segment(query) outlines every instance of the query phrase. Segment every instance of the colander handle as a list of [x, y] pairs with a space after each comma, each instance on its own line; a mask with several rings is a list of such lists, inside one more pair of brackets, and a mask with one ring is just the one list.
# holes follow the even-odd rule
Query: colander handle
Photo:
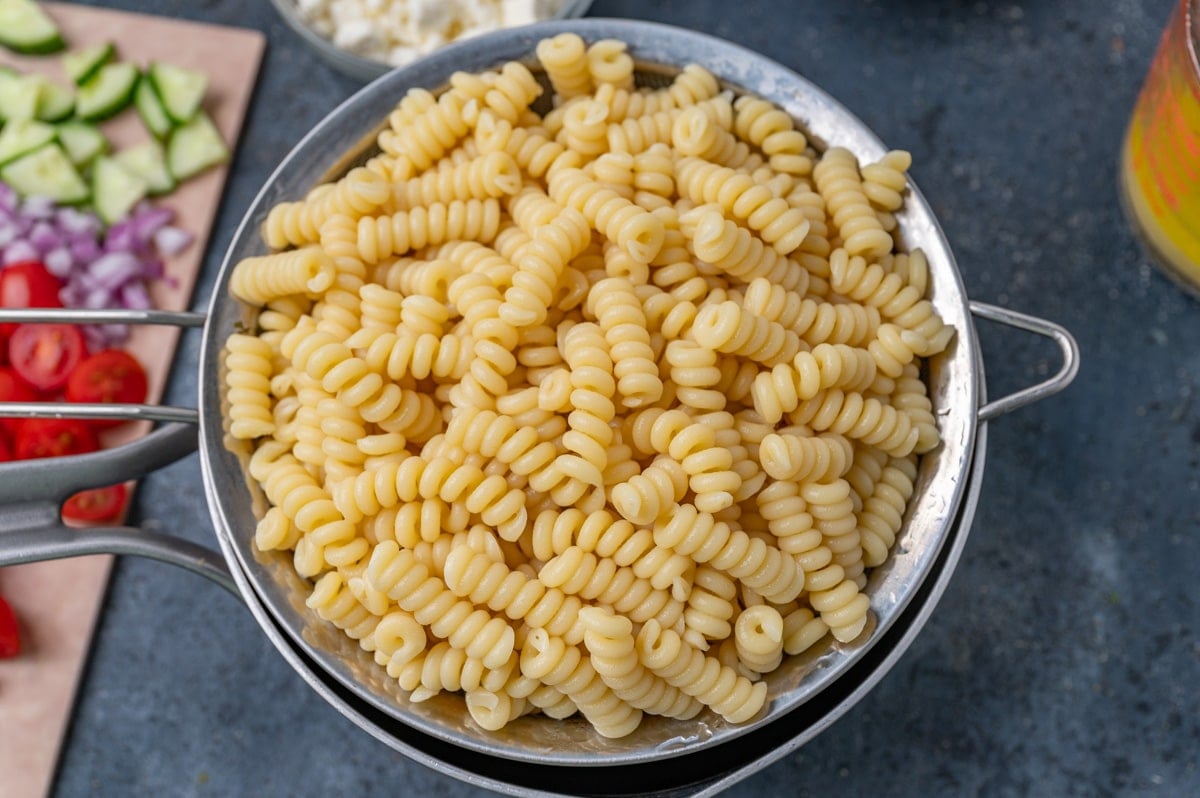
[[132, 527], [72, 528], [61, 522], [61, 506], [74, 492], [117, 481], [140, 478], [195, 451], [198, 433], [194, 424], [176, 423], [164, 426], [139, 439], [120, 447], [79, 456], [0, 463], [0, 567], [56, 559], [97, 554], [124, 554], [142, 556], [177, 565], [212, 580], [236, 595], [240, 595], [222, 555], [193, 542]]
[[1079, 368], [1079, 349], [1076, 340], [1064, 327], [1050, 321], [986, 303], [971, 301], [969, 305], [972, 315], [1050, 338], [1058, 345], [1062, 356], [1062, 366], [1056, 374], [1041, 382], [985, 404], [978, 410], [978, 419], [983, 423], [1058, 393], [1064, 389], [1074, 380]]

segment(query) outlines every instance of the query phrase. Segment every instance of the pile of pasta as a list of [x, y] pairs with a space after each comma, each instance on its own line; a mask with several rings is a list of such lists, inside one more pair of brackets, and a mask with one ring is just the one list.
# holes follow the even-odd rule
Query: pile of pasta
[[521, 62], [480, 74], [456, 73], [443, 93], [411, 89], [391, 113], [372, 160], [298, 200], [273, 207], [263, 229], [270, 254], [241, 261], [231, 275], [232, 294], [258, 308], [256, 331], [228, 337], [225, 382], [230, 436], [254, 442], [248, 469], [271, 504], [255, 531], [259, 550], [292, 550], [297, 573], [311, 581], [310, 608], [362, 645], [415, 702], [459, 690], [475, 723], [492, 731], [529, 712], [561, 719], [579, 713], [607, 738], [629, 735], [647, 713], [689, 720], [707, 707], [732, 724], [754, 719], [768, 701], [765, 677], [783, 660], [829, 639], [851, 642], [864, 633], [870, 610], [865, 575], [888, 558], [914, 487], [918, 456], [938, 446], [939, 434], [919, 366], [954, 335], [927, 300], [928, 266], [921, 252], [899, 252], [895, 214], [902, 203], [910, 157], [899, 150], [864, 166], [845, 148], [816, 153], [786, 111], [753, 96], [732, 97], [705, 68], [688, 64], [665, 89], [638, 89], [625, 43], [565, 34], [539, 42], [536, 54], [553, 90], [544, 116], [530, 109], [544, 88]]

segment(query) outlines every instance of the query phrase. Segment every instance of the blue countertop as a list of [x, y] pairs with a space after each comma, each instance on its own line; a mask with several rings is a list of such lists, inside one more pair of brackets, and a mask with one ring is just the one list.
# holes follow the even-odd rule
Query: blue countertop
[[[1059, 321], [1078, 337], [1083, 369], [1069, 391], [991, 423], [986, 474], [974, 527], [950, 587], [915, 644], [876, 689], [816, 740], [729, 791], [728, 795], [1195, 795], [1200, 790], [1200, 347], [1200, 306], [1152, 268], [1120, 214], [1114, 168], [1126, 118], [1174, 0], [1077, 0], [961, 3], [942, 0], [755, 1], [675, 0], [654, 3], [598, 0], [591, 15], [650, 18], [715, 34], [764, 53], [806, 76], [846, 104], [889, 144], [914, 153], [913, 177], [930, 200], [956, 253], [970, 297]], [[117, 564], [57, 777], [56, 795], [487, 795], [412, 762], [343, 720], [296, 676], [234, 599], [203, 579], [160, 565], [125, 558]], [[306, 131], [358, 87], [323, 64], [262, 0], [119, 1], [107, 5], [261, 29], [270, 41], [194, 305], [204, 309], [226, 244], [262, 181]], [[197, 459], [193, 457], [148, 477], [138, 495], [135, 516], [146, 527], [213, 544]], [[997, 396], [1038, 380], [1057, 367], [1055, 350], [1042, 340], [980, 324], [990, 392]], [[185, 335], [167, 400], [194, 404], [199, 335]]]

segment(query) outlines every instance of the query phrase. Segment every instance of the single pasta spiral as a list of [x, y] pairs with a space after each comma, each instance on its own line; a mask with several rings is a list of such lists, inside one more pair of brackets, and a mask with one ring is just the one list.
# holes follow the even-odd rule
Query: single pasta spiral
[[782, 434], [772, 433], [766, 436], [759, 445], [759, 455], [764, 471], [776, 480], [793, 480], [798, 482], [823, 481], [843, 476], [850, 467], [853, 450], [849, 442], [840, 435], [826, 433], [811, 437], [786, 432]]
[[474, 100], [464, 99], [462, 94], [452, 90], [442, 94], [437, 101], [396, 129], [385, 130], [379, 137], [379, 143], [384, 152], [395, 157], [399, 166], [392, 169], [392, 179], [407, 179], [411, 173], [427, 169], [458, 143], [468, 132], [479, 111], [479, 104]]
[[793, 120], [786, 112], [769, 102], [749, 96], [744, 96], [737, 99], [734, 104], [736, 114], [734, 126], [738, 136], [760, 148], [769, 159], [768, 163], [773, 169], [786, 174], [805, 175], [811, 173], [813, 163], [806, 153], [807, 141], [805, 136], [794, 128]]
[[630, 734], [641, 723], [642, 711], [622, 701], [605, 685], [578, 646], [568, 645], [561, 638], [549, 635], [545, 629], [535, 628], [528, 635], [520, 660], [522, 673], [531, 678], [538, 679], [566, 694], [603, 737], [618, 738]]
[[718, 204], [701, 205], [681, 215], [680, 220], [692, 250], [698, 258], [746, 282], [760, 279], [776, 288], [789, 290], [802, 294], [809, 284], [810, 276], [804, 268], [775, 251], [756, 236], [726, 218]]
[[664, 629], [653, 620], [644, 624], [636, 639], [636, 645], [640, 661], [655, 674], [712, 709], [731, 723], [740, 723], [750, 719], [760, 711], [766, 702], [767, 686], [765, 682], [752, 683], [732, 670], [683, 641], [679, 634], [670, 629]]
[[573, 545], [549, 560], [538, 572], [538, 579], [548, 586], [613, 609], [639, 624], [653, 618], [668, 626], [673, 625], [682, 615], [684, 607], [682, 602], [673, 598], [666, 588], [655, 588], [649, 579], [638, 577], [632, 567], [617, 566], [612, 559], [598, 557]]
[[275, 421], [271, 411], [270, 386], [271, 362], [273, 355], [270, 345], [259, 337], [239, 334], [233, 334], [226, 340], [225, 373], [226, 395], [230, 404], [229, 415], [229, 432], [234, 438], [248, 440], [271, 434], [275, 431]]
[[620, 698], [635, 708], [654, 714], [686, 720], [696, 716], [703, 708], [703, 704], [649, 672], [640, 662], [636, 653], [632, 622], [626, 617], [614, 615], [599, 608], [590, 607], [580, 611], [585, 628], [585, 643], [591, 658], [591, 664], [605, 684]]
[[626, 44], [620, 40], [604, 39], [595, 42], [588, 46], [586, 55], [590, 76], [597, 86], [608, 84], [620, 89], [628, 90], [634, 88], [634, 61], [628, 53]]
[[394, 541], [383, 541], [373, 548], [365, 573], [365, 579], [372, 588], [386, 594], [438, 638], [445, 640], [453, 647], [482, 662], [488, 668], [501, 668], [514, 652], [515, 632], [504, 620], [490, 616], [486, 611], [474, 609], [471, 603], [457, 599], [441, 580], [430, 574], [428, 568], [417, 561], [412, 551], [400, 549]]
[[736, 301], [728, 300], [718, 305], [711, 305], [701, 309], [697, 315], [692, 328], [697, 343], [710, 349], [726, 353], [735, 354], [772, 366], [789, 361], [795, 357], [800, 348], [800, 340], [795, 332], [744, 309]]
[[579, 614], [582, 603], [578, 597], [565, 594], [562, 590], [549, 587], [538, 578], [531, 578], [465, 546], [457, 546], [450, 551], [445, 564], [445, 578], [447, 586], [456, 595], [470, 600], [473, 604], [486, 606], [496, 612], [502, 612], [513, 621], [522, 620], [534, 628], [540, 628], [573, 644], [583, 640], [583, 628], [580, 623]]
[[296, 294], [319, 294], [332, 287], [336, 274], [336, 268], [332, 259], [317, 246], [308, 246], [300, 249], [263, 256], [245, 258], [236, 265], [230, 277], [230, 292], [237, 298], [255, 305], [263, 305], [273, 300]]
[[651, 524], [676, 503], [682, 501], [688, 489], [688, 474], [678, 462], [668, 457], [659, 457], [655, 462], [628, 480], [612, 486], [610, 491], [612, 504], [622, 516], [632, 523], [640, 525]]
[[536, 98], [540, 96], [543, 90], [528, 68], [517, 62], [508, 62], [503, 67], [484, 97], [485, 107], [501, 119], [515, 124]]
[[911, 456], [890, 459], [872, 493], [863, 499], [863, 509], [857, 516], [865, 567], [879, 566], [885, 559], [902, 524], [904, 510], [913, 493], [917, 470], [916, 457]]
[[387, 201], [391, 193], [387, 178], [359, 166], [336, 182], [313, 192], [305, 201], [276, 204], [268, 214], [263, 230], [267, 245], [273, 249], [282, 249], [290, 245], [301, 246], [320, 241], [319, 230], [326, 220], [337, 214], [357, 214], [370, 213]]
[[854, 155], [844, 148], [836, 147], [828, 149], [812, 172], [818, 190], [824, 198], [830, 214], [847, 251], [852, 255], [875, 256], [891, 251], [893, 244], [892, 238], [882, 228], [863, 191], [863, 187]]
[[586, 177], [580, 169], [564, 168], [550, 176], [550, 196], [562, 204], [580, 211], [592, 226], [614, 241], [639, 262], [647, 263], [657, 254], [663, 243], [664, 229], [660, 219]]
[[482, 200], [475, 199], [438, 203], [382, 216], [362, 216], [357, 223], [357, 246], [363, 261], [368, 264], [374, 264], [390, 256], [453, 240], [468, 239], [487, 242], [495, 238], [500, 222], [500, 206], [494, 198]]
[[882, 316], [904, 331], [903, 337], [906, 344], [915, 354], [926, 357], [944, 350], [954, 330], [940, 320], [929, 301], [921, 298], [921, 294], [913, 287], [905, 285], [897, 274], [889, 274], [878, 264], [868, 265], [863, 258], [850, 256], [845, 249], [837, 249], [830, 256], [831, 284], [835, 290], [865, 304], [878, 308]]
[[536, 47], [537, 58], [545, 70], [555, 93], [564, 99], [591, 93], [592, 83], [586, 44], [581, 37], [573, 33], [564, 33], [550, 38], [542, 39]]
[[662, 396], [662, 384], [651, 347], [644, 312], [631, 283], [623, 278], [608, 278], [594, 284], [588, 294], [587, 307], [595, 316], [609, 346], [622, 406], [633, 408], [652, 403]]
[[685, 628], [682, 639], [702, 652], [708, 650], [710, 640], [724, 640], [730, 636], [732, 629], [730, 621], [735, 612], [734, 603], [737, 592], [737, 585], [729, 576], [706, 564], [697, 567], [691, 592], [688, 597], [684, 616]]
[[517, 162], [508, 152], [498, 149], [458, 165], [447, 165], [393, 185], [390, 208], [392, 212], [460, 200], [495, 198], [516, 193], [521, 188], [522, 180]]
[[880, 317], [877, 309], [854, 304], [835, 304], [816, 301], [757, 278], [748, 285], [743, 302], [744, 309], [769, 320], [776, 321], [795, 332], [809, 345], [815, 346], [821, 343], [842, 344], [859, 347], [866, 346], [874, 337], [879, 327]]
[[713, 567], [742, 581], [772, 601], [785, 602], [794, 599], [804, 587], [804, 573], [796, 565], [794, 560], [758, 538], [752, 538], [742, 530], [732, 528], [725, 522], [715, 520], [711, 514], [698, 512], [692, 505], [680, 505], [654, 524], [654, 539], [657, 544], [692, 558], [698, 563], [711, 563]]
[[677, 174], [677, 185], [681, 194], [697, 204], [717, 203], [728, 213], [759, 233], [766, 242], [773, 245], [776, 251], [785, 255], [798, 248], [809, 231], [809, 224], [801, 210], [791, 208], [785, 200], [774, 196], [769, 188], [756, 184], [753, 178], [729, 168], [709, 163], [699, 158], [685, 157], [680, 159]]
[[911, 153], [901, 150], [893, 150], [885, 154], [879, 161], [862, 167], [861, 171], [864, 193], [875, 207], [891, 212], [899, 209], [903, 202], [903, 193], [907, 187], [906, 173], [912, 163]]
[[796, 410], [787, 415], [792, 424], [808, 425], [816, 431], [831, 431], [877, 447], [895, 456], [904, 456], [913, 451], [919, 434], [909, 417], [892, 406], [857, 392], [845, 392], [837, 389], [819, 392], [816, 396], [801, 403]]
[[758, 605], [744, 609], [739, 613], [734, 626], [734, 639], [738, 658], [745, 667], [759, 674], [773, 671], [780, 664], [784, 651], [784, 625], [783, 618], [777, 610], [767, 605]]
[[767, 421], [773, 423], [779, 421], [783, 415], [796, 409], [800, 402], [814, 397], [819, 391], [836, 388], [852, 391], [864, 391], [872, 385], [876, 378], [877, 364], [869, 351], [841, 344], [820, 343], [809, 352], [803, 351], [797, 353], [791, 364], [778, 364], [769, 371], [761, 372], [755, 379], [751, 391], [756, 411]]

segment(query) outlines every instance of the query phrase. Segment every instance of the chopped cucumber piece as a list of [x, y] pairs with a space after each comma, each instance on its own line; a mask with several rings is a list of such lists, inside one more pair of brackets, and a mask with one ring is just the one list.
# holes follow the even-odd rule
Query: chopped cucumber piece
[[167, 168], [165, 155], [162, 145], [156, 140], [150, 140], [116, 153], [112, 159], [131, 173], [142, 179], [146, 183], [148, 191], [151, 195], [163, 194], [174, 189], [177, 183]]
[[0, 44], [19, 53], [40, 54], [56, 52], [64, 47], [64, 42], [58, 28], [51, 18], [32, 0], [0, 0]]
[[229, 151], [219, 133], [207, 115], [200, 111], [192, 121], [174, 130], [167, 144], [167, 164], [171, 173], [177, 180], [181, 181], [227, 160], [229, 156]]
[[134, 104], [144, 124], [151, 134], [160, 139], [165, 139], [172, 129], [172, 124], [148, 77], [142, 76], [135, 91]]
[[109, 118], [125, 108], [131, 101], [138, 79], [138, 69], [131, 63], [112, 63], [104, 66], [89, 80], [78, 89], [76, 101], [76, 116], [85, 121], [99, 121]]
[[62, 58], [63, 69], [66, 74], [77, 86], [81, 86], [96, 74], [100, 69], [111, 61], [115, 55], [115, 46], [110, 42], [67, 53]]
[[37, 75], [19, 75], [0, 75], [0, 117], [7, 121], [35, 119], [45, 80]]
[[168, 117], [176, 124], [182, 124], [192, 119], [199, 109], [207, 88], [208, 78], [204, 73], [183, 68], [160, 62], [150, 64], [148, 72], [156, 92]]
[[50, 143], [0, 168], [0, 178], [23, 196], [38, 196], [47, 197], [59, 203], [77, 203], [85, 201], [89, 194], [88, 187], [68, 158], [65, 152], [56, 144]]
[[58, 122], [70, 117], [75, 107], [75, 95], [72, 90], [49, 81], [43, 81], [35, 112], [38, 119], [48, 122]]
[[82, 167], [88, 164], [97, 156], [106, 152], [109, 144], [104, 135], [93, 125], [80, 122], [67, 122], [58, 125], [58, 136], [59, 142], [72, 162], [78, 167]]
[[6, 164], [55, 140], [56, 131], [53, 126], [33, 120], [16, 120], [6, 124], [0, 134], [0, 165]]
[[130, 172], [111, 158], [101, 155], [95, 161], [92, 168], [93, 203], [97, 213], [106, 223], [111, 224], [125, 217], [136, 204], [146, 196], [148, 188], [144, 180]]

